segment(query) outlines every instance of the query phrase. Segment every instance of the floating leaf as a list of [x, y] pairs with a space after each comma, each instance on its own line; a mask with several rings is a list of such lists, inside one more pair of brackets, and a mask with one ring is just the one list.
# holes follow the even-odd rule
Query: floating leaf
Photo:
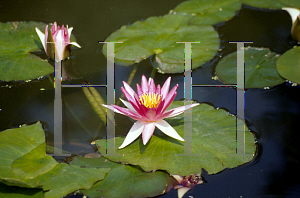
[[92, 168], [107, 167], [111, 169], [103, 181], [98, 182], [91, 188], [87, 190], [81, 190], [81, 192], [88, 196], [92, 198], [100, 197], [119, 198], [123, 198], [125, 194], [127, 198], [150, 197], [156, 196], [162, 194], [163, 191], [167, 182], [167, 176], [164, 172], [158, 171], [150, 173], [145, 172], [138, 168], [130, 165], [123, 165], [110, 161], [103, 157], [99, 158], [90, 158], [76, 157], [71, 163], [72, 165], [76, 165], [87, 168]]
[[84, 169], [74, 165], [70, 166], [64, 163], [60, 163], [51, 170], [44, 175], [40, 175], [34, 179], [28, 182], [32, 184], [36, 184], [38, 183], [43, 186], [43, 190], [45, 191], [45, 198], [55, 198], [63, 196], [68, 194], [79, 189], [88, 189], [97, 181], [102, 180], [107, 172], [110, 170], [106, 168], [100, 169]]
[[285, 7], [292, 7], [300, 9], [300, 1], [298, 0], [278, 0], [278, 2], [279, 2], [286, 5]]
[[[184, 72], [184, 44], [175, 42], [192, 42], [199, 41], [202, 43], [192, 44], [193, 68], [199, 67], [214, 56], [219, 48], [219, 38], [217, 33], [212, 26], [189, 26], [188, 23], [192, 16], [190, 15], [177, 15], [173, 14], [171, 15], [166, 15], [162, 17], [151, 17], [143, 21], [138, 21], [129, 26], [124, 26], [109, 36], [106, 40], [107, 42], [112, 41], [122, 41], [122, 44], [115, 44], [114, 50], [115, 54], [115, 62], [120, 65], [127, 66], [141, 61], [155, 54], [156, 56], [156, 64], [160, 72], [173, 73], [177, 73]], [[103, 47], [103, 52], [105, 56], [107, 53], [106, 43]]]
[[[279, 56], [267, 49], [261, 48], [254, 48], [248, 47], [244, 49], [245, 75], [245, 88], [260, 88], [274, 86], [283, 83], [284, 79], [279, 76], [276, 69], [276, 62]], [[237, 84], [237, 51], [222, 58], [218, 64], [216, 68], [216, 74], [218, 78], [227, 84]]]
[[281, 9], [282, 7], [286, 7], [286, 5], [277, 0], [241, 0], [242, 3], [249, 5], [253, 7], [263, 8], [268, 9]]
[[216, 0], [212, 1], [202, 0], [189, 0], [191, 1], [186, 1], [178, 5], [174, 10], [175, 14], [182, 13], [190, 14], [194, 16], [196, 16], [191, 19], [190, 24], [197, 25], [213, 25], [218, 23], [224, 21], [231, 19], [237, 13], [235, 12], [241, 9], [241, 7], [242, 3], [238, 0]]
[[[203, 167], [210, 174], [219, 172], [226, 168], [233, 168], [244, 163], [249, 162], [252, 158], [255, 151], [254, 138], [252, 134], [246, 128], [245, 137], [245, 152], [251, 155], [236, 155], [236, 117], [228, 115], [226, 111], [221, 109], [217, 110], [211, 106], [206, 104], [200, 104], [192, 109], [192, 124], [193, 128], [192, 133], [192, 145], [185, 145], [192, 148], [192, 156], [184, 155], [184, 146], [182, 142], [165, 135], [157, 130], [146, 145], [143, 145], [141, 137], [125, 148], [120, 150], [116, 149], [115, 154], [122, 154], [122, 156], [105, 156], [112, 161], [118, 161], [135, 165], [139, 165], [144, 171], [161, 170], [165, 170], [171, 174], [178, 174], [184, 176], [200, 173]], [[175, 130], [184, 138], [184, 113], [172, 118], [166, 119]], [[106, 153], [106, 140], [97, 140], [96, 143], [99, 148], [100, 153]], [[115, 144], [116, 148], [120, 146], [124, 140], [124, 137], [115, 137]], [[182, 106], [184, 102], [178, 101], [172, 103], [171, 108]]]
[[54, 72], [54, 68], [47, 62], [32, 54], [29, 52], [35, 51], [39, 51], [39, 49], [43, 49], [42, 45], [34, 28], [37, 27], [40, 29], [45, 29], [46, 24], [42, 23], [32, 22], [9, 22], [7, 23], [0, 23], [0, 80], [8, 81], [12, 81], [27, 80], [33, 79], [50, 74]]
[[300, 85], [300, 47], [296, 47], [296, 48], [290, 50], [284, 53], [278, 60], [276, 64], [277, 64], [277, 70], [278, 72], [282, 77], [287, 79], [293, 82], [299, 83]]
[[34, 188], [35, 187], [44, 188], [46, 198], [55, 198], [60, 197], [79, 189], [89, 188], [97, 181], [101, 180], [110, 169], [84, 169], [77, 166], [72, 166], [62, 163], [58, 163], [50, 156], [46, 156], [45, 147], [45, 139], [44, 132], [39, 122], [36, 124], [19, 128], [6, 130], [0, 133], [0, 150], [1, 156], [0, 177], [0, 181], [8, 185]]

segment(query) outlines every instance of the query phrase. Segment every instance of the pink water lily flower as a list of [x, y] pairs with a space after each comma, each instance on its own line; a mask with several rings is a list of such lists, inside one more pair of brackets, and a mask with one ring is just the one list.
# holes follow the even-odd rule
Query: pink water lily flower
[[149, 78], [148, 83], [146, 77], [143, 74], [141, 82], [141, 86], [137, 83], [137, 94], [126, 82], [122, 81], [124, 86], [120, 88], [129, 102], [120, 99], [124, 104], [127, 108], [120, 107], [116, 105], [102, 105], [107, 108], [113, 110], [117, 113], [125, 115], [130, 117], [135, 120], [137, 120], [131, 128], [125, 139], [123, 143], [119, 148], [120, 149], [125, 147], [131, 143], [142, 133], [143, 144], [145, 145], [149, 140], [154, 133], [155, 127], [159, 128], [162, 132], [171, 137], [179, 140], [184, 141], [171, 125], [166, 122], [163, 118], [168, 118], [176, 116], [184, 112], [185, 110], [199, 105], [198, 103], [179, 107], [166, 111], [174, 99], [177, 93], [178, 84], [173, 87], [169, 93], [171, 78], [172, 77], [168, 77], [161, 89], [160, 85], [155, 86], [154, 80], [151, 78]]
[[54, 53], [55, 55], [55, 60], [59, 61], [63, 60], [69, 56], [71, 49], [70, 45], [75, 45], [76, 47], [81, 48], [81, 47], [78, 43], [74, 42], [70, 42], [71, 33], [73, 29], [72, 27], [68, 29], [68, 24], [66, 28], [65, 28], [63, 24], [62, 27], [58, 26], [56, 22], [55, 21], [53, 25], [51, 28], [51, 36], [48, 35], [48, 24], [45, 29], [45, 34], [41, 32], [38, 28], [35, 28], [36, 31], [42, 43], [44, 48], [47, 55], [54, 59]]

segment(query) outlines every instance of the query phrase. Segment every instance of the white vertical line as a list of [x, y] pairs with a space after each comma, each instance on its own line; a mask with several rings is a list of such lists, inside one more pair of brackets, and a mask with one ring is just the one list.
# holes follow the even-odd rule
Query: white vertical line
[[[191, 43], [201, 43], [199, 42], [175, 42], [178, 43], [185, 43], [184, 54], [185, 54], [184, 59], [184, 91], [185, 105], [189, 105], [187, 107], [191, 105], [192, 103], [192, 47]], [[185, 142], [184, 143], [184, 155], [192, 155], [192, 110], [191, 108], [184, 110], [184, 138]]]
[[237, 45], [237, 113], [236, 122], [237, 140], [236, 138], [237, 144], [237, 155], [245, 155], [245, 145], [244, 141], [245, 133], [245, 120], [244, 116], [245, 100], [245, 73], [244, 52], [244, 44], [247, 43], [254, 43], [252, 42], [228, 42], [231, 43], [236, 43]]
[[[115, 75], [114, 54], [114, 44], [117, 43], [123, 43], [121, 42], [98, 42], [101, 43], [106, 43], [107, 45], [107, 105], [111, 105], [115, 103]], [[115, 155], [115, 133], [114, 112], [112, 111], [107, 111], [107, 155]]]
[[54, 155], [62, 155], [62, 105], [61, 86], [61, 70], [62, 62], [61, 60], [57, 62], [54, 59], [54, 67], [55, 71], [54, 73], [55, 89], [54, 108]]

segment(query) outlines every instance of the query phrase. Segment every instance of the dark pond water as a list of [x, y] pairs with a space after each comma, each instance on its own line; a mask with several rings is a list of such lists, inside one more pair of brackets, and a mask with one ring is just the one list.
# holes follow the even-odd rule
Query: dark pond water
[[[300, 87], [292, 87], [290, 83], [286, 83], [267, 89], [256, 89], [246, 90], [245, 97], [245, 115], [249, 128], [255, 132], [258, 143], [258, 152], [255, 159], [251, 162], [238, 168], [227, 170], [215, 175], [202, 175], [207, 183], [197, 186], [188, 192], [185, 197], [294, 197], [300, 197], [300, 146], [299, 129], [298, 125], [300, 118]], [[82, 48], [73, 51], [73, 57], [66, 63], [74, 66], [73, 79], [62, 84], [80, 84], [83, 80], [93, 84], [106, 84], [106, 60], [101, 51], [102, 45], [97, 41], [103, 41], [112, 33], [123, 25], [130, 24], [137, 20], [145, 19], [150, 16], [159, 16], [167, 13], [183, 0], [163, 1], [153, 0], [103, 1], [77, 1], [0, 1], [0, 21], [36, 21], [48, 23], [56, 21], [60, 24], [68, 24], [74, 28], [73, 32]], [[193, 70], [193, 84], [222, 84], [218, 81], [212, 80], [213, 70], [221, 57], [236, 50], [236, 45], [228, 44], [228, 41], [252, 41], [251, 46], [266, 47], [280, 54], [293, 47], [290, 35], [291, 22], [288, 14], [283, 11], [258, 10], [245, 6], [230, 22], [218, 24], [215, 27], [222, 39], [221, 45], [222, 51], [202, 68]], [[39, 120], [43, 123], [46, 132], [47, 144], [51, 145], [53, 141], [53, 106], [54, 92], [52, 80], [53, 74], [39, 81], [32, 81], [28, 83], [0, 83], [0, 131], [26, 123], [33, 123]], [[77, 154], [84, 154], [93, 152], [93, 147], [89, 144], [93, 140], [105, 137], [105, 127], [87, 100], [81, 88], [62, 88], [62, 96], [64, 101], [63, 112], [64, 150]], [[218, 107], [226, 109], [231, 113], [236, 114], [236, 89], [227, 87], [193, 87], [193, 98], [199, 102], [206, 102]], [[127, 81], [133, 70], [137, 68], [132, 84], [140, 83], [141, 74], [145, 74], [149, 77], [152, 72], [151, 60], [147, 59], [136, 65], [125, 67], [115, 66], [116, 103], [121, 95], [120, 88], [123, 80]], [[132, 124], [127, 118], [116, 114], [116, 135], [123, 135], [128, 132]], [[172, 85], [179, 84], [178, 93], [175, 100], [183, 99], [183, 74], [174, 74], [172, 78]], [[169, 75], [154, 73], [155, 82], [162, 84]], [[162, 197], [176, 197], [176, 190], [170, 192]], [[98, 92], [104, 97], [106, 93], [105, 88], [97, 88]]]

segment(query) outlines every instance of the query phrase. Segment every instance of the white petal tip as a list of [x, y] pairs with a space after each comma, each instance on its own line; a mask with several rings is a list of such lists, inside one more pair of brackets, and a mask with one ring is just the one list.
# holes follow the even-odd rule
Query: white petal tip
[[118, 149], [122, 149], [129, 145], [130, 144], [124, 144], [124, 141], [120, 147], [118, 147]]
[[291, 17], [293, 24], [295, 22], [300, 13], [300, 10], [295, 8], [287, 7], [283, 7], [282, 10], [284, 10], [288, 12]]
[[178, 190], [178, 198], [182, 198], [184, 195], [190, 188], [186, 187], [184, 187], [179, 189]]
[[78, 43], [74, 42], [73, 42], [68, 43], [76, 46], [76, 47], [81, 48], [81, 47]]
[[181, 141], [186, 141], [184, 139], [179, 136], [180, 137], [174, 138]]
[[45, 37], [44, 33], [42, 33], [36, 26], [35, 30], [41, 40], [40, 36], [44, 35]]
[[125, 100], [124, 100], [120, 98], [119, 98], [119, 101], [120, 99], [122, 103], [123, 101], [123, 105]]
[[184, 178], [179, 175], [171, 175], [173, 178], [177, 180], [177, 182], [179, 182], [180, 183], [183, 179]]
[[45, 42], [44, 44], [45, 40], [45, 34], [43, 33], [36, 27], [35, 29], [38, 35], [45, 50], [46, 50], [45, 47]]

